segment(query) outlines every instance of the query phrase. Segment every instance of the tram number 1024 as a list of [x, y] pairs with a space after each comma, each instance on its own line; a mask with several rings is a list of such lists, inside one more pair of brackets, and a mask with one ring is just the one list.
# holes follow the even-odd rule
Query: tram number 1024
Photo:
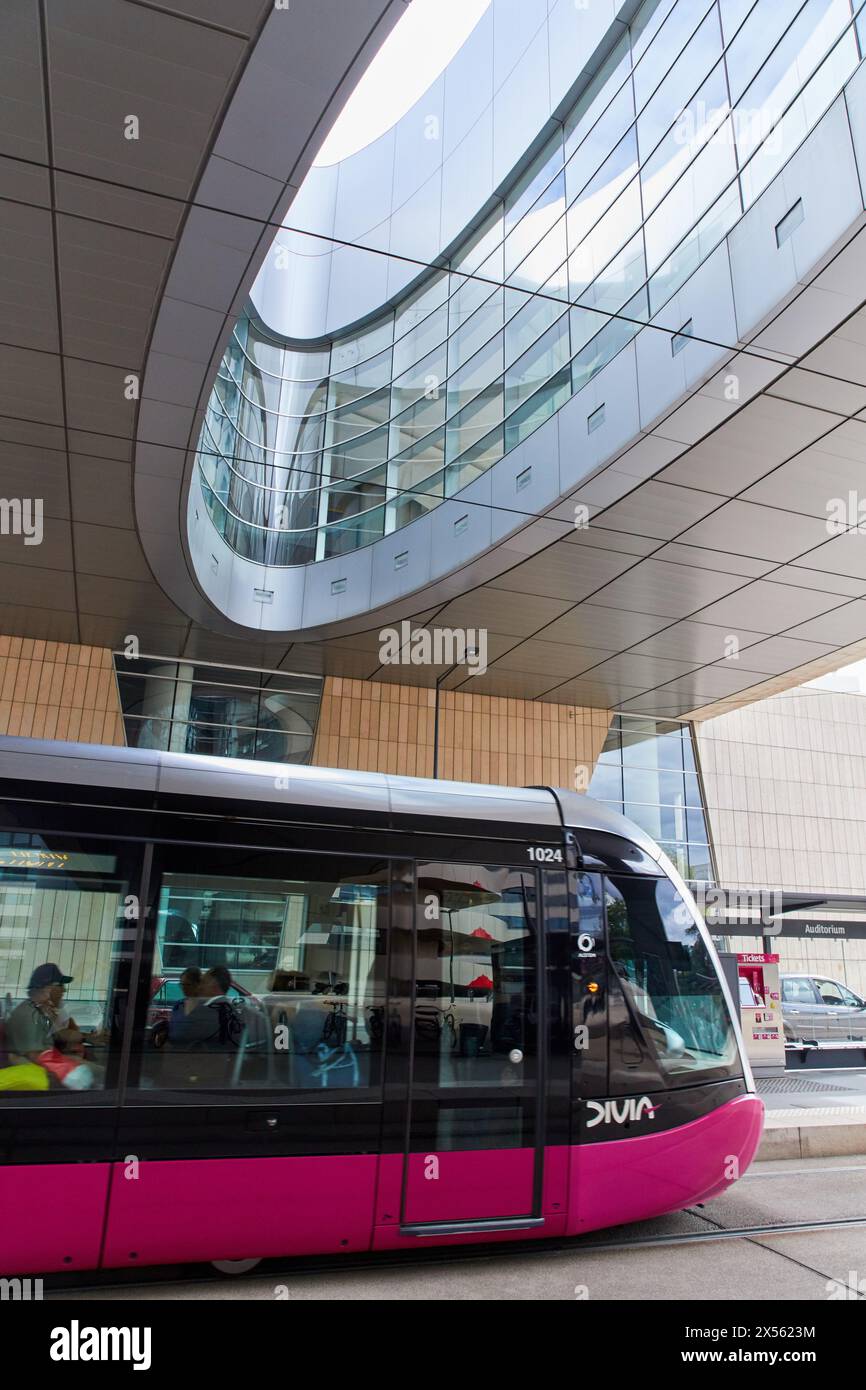
[[531, 861], [538, 863], [563, 863], [563, 854], [562, 850], [548, 847], [528, 847], [528, 855]]

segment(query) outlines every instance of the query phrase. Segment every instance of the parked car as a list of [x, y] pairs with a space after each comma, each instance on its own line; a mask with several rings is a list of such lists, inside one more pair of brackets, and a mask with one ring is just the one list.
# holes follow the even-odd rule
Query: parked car
[[781, 1000], [786, 1042], [836, 1042], [866, 1040], [866, 1002], [841, 982], [823, 976], [800, 974], [781, 974]]

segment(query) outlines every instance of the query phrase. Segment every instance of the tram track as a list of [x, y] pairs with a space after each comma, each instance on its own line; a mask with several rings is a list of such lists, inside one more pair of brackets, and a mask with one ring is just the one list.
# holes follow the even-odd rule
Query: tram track
[[275, 1260], [264, 1260], [247, 1274], [231, 1275], [199, 1266], [180, 1271], [175, 1267], [156, 1269], [144, 1279], [141, 1271], [112, 1270], [95, 1280], [91, 1272], [79, 1282], [75, 1275], [46, 1280], [46, 1294], [52, 1299], [80, 1295], [94, 1295], [123, 1288], [129, 1296], [140, 1290], [144, 1298], [149, 1290], [169, 1291], [172, 1287], [227, 1284], [229, 1278], [272, 1279], [278, 1284], [281, 1278], [403, 1269], [487, 1260], [497, 1256], [507, 1259], [610, 1253], [694, 1245], [729, 1240], [754, 1240], [774, 1236], [820, 1234], [832, 1231], [866, 1229], [866, 1216], [809, 1221], [779, 1222], [733, 1227], [722, 1226], [695, 1209], [684, 1209], [683, 1214], [712, 1225], [711, 1229], [631, 1236], [626, 1239], [596, 1240], [591, 1235], [522, 1244], [500, 1244], [466, 1247], [441, 1247], [426, 1251], [370, 1252], [351, 1257], [341, 1256], [295, 1260], [288, 1264]]
[[[819, 1233], [834, 1230], [866, 1228], [866, 1216], [862, 1217], [830, 1219], [811, 1222], [769, 1223], [762, 1225], [735, 1227], [714, 1226], [712, 1230], [685, 1232], [630, 1238], [626, 1241], [585, 1241], [579, 1248], [590, 1251], [608, 1252], [620, 1250], [694, 1244], [730, 1239], [751, 1239], [775, 1235]], [[706, 1222], [710, 1219], [693, 1209], [686, 1209], [688, 1214]]]

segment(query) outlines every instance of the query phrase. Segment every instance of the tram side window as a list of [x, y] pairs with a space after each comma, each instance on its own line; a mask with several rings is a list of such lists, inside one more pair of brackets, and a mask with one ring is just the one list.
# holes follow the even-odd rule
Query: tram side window
[[94, 842], [76, 841], [74, 848], [64, 837], [50, 837], [50, 843], [38, 835], [4, 833], [0, 838], [0, 1102], [34, 1092], [70, 1099], [106, 1090], [111, 1061], [117, 1050], [120, 1020], [112, 1017], [112, 980], [124, 934], [127, 882], [116, 875], [117, 856], [92, 848]]
[[625, 876], [607, 879], [605, 892], [610, 956], [620, 987], [636, 1025], [662, 1071], [671, 1077], [713, 1071], [736, 1072], [738, 1060], [735, 1037], [717, 973], [692, 913], [670, 880]]
[[418, 900], [414, 1023], [416, 1078], [441, 1087], [483, 1086], [499, 1080], [514, 1050], [532, 1060], [537, 1049], [537, 872], [479, 865], [421, 864], [418, 868]]
[[280, 856], [278, 865], [254, 854], [256, 872], [163, 872], [158, 903], [157, 935], [138, 1084], [142, 1090], [181, 1091], [360, 1089], [380, 1084], [386, 993], [387, 864], [338, 860], [320, 856]]

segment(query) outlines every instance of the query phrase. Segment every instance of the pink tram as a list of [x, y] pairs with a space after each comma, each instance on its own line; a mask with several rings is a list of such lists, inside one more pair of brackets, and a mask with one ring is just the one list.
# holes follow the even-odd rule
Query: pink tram
[[763, 1117], [714, 947], [685, 884], [657, 846], [635, 825], [582, 795], [549, 789], [512, 789], [0, 738], [0, 1273], [6, 1275], [569, 1236], [677, 1210], [719, 1194], [754, 1158]]

